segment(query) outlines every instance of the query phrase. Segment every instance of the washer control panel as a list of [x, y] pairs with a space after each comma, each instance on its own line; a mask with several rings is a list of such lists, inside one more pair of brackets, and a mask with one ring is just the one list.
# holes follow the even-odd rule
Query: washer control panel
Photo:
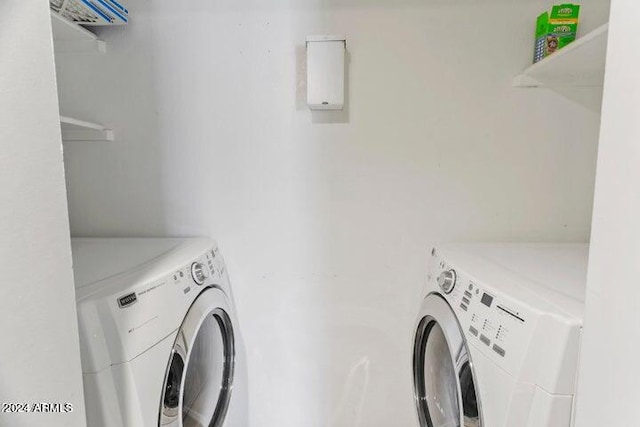
[[476, 280], [464, 271], [463, 266], [451, 264], [434, 250], [432, 255], [428, 277], [431, 289], [439, 289], [441, 294], [452, 308], [469, 343], [473, 345], [490, 358], [506, 368], [516, 369], [523, 359], [535, 327], [535, 315], [505, 295]]
[[192, 290], [206, 285], [215, 284], [219, 284], [224, 274], [224, 263], [217, 247], [208, 251], [197, 259], [184, 266], [172, 274], [174, 284], [183, 288], [184, 294], [188, 293]]

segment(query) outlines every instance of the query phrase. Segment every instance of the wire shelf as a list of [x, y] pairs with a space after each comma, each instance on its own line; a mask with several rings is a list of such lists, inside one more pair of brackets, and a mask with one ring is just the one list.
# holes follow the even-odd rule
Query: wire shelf
[[122, 25], [128, 23], [128, 10], [121, 4], [115, 0], [50, 0], [50, 5], [51, 9], [67, 19], [83, 25]]

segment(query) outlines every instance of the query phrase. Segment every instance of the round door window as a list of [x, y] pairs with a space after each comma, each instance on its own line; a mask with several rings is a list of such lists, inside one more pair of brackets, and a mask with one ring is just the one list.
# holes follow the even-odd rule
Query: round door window
[[473, 372], [465, 342], [453, 313], [446, 302], [439, 297], [432, 297], [437, 299], [431, 310], [424, 311], [431, 314], [423, 316], [417, 327], [414, 345], [414, 384], [419, 422], [421, 427], [482, 427], [476, 392]]
[[189, 310], [177, 335], [166, 372], [158, 425], [162, 427], [222, 427], [230, 403], [235, 363], [235, 347], [233, 326], [227, 311], [222, 307], [227, 307], [226, 298], [220, 290], [210, 289], [199, 296]]
[[419, 363], [421, 368], [417, 370], [418, 377], [416, 384], [419, 397], [419, 413], [422, 426], [435, 427], [460, 427], [459, 395], [453, 359], [441, 327], [435, 321], [431, 321], [422, 328], [424, 337], [421, 343]]
[[221, 309], [215, 309], [204, 321], [199, 329], [188, 357], [185, 375], [182, 397], [182, 421], [184, 427], [217, 427], [222, 425], [229, 404], [232, 381], [234, 353], [233, 344], [233, 333], [228, 315]]

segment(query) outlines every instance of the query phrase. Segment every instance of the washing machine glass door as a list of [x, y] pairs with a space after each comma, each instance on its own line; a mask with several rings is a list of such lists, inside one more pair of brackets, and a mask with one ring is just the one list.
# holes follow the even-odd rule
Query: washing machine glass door
[[161, 407], [159, 425], [181, 427], [217, 427], [222, 426], [230, 401], [233, 380], [235, 353], [233, 326], [229, 314], [229, 305], [223, 292], [218, 289], [212, 288], [205, 291], [198, 297], [189, 310], [179, 331], [171, 356], [167, 370]]
[[423, 301], [414, 342], [413, 370], [414, 374], [414, 387], [418, 416], [421, 427], [482, 427], [482, 422], [473, 369], [466, 343], [454, 313], [444, 298], [437, 294], [431, 294]]

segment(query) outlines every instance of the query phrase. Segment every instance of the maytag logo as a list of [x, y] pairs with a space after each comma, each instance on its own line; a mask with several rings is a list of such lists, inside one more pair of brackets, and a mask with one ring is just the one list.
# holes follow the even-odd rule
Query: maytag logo
[[118, 306], [121, 308], [125, 308], [130, 306], [137, 302], [137, 297], [135, 293], [135, 292], [128, 294], [118, 298]]

